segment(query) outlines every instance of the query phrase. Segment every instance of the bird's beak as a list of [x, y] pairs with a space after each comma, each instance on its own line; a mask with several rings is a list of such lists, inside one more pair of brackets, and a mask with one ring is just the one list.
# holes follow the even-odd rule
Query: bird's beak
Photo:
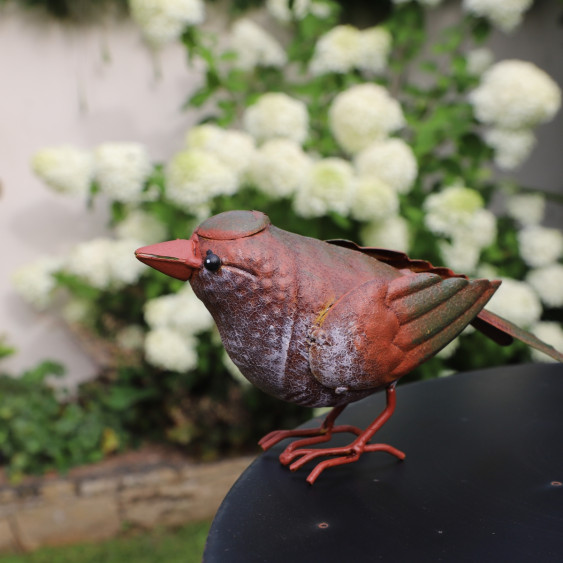
[[140, 248], [135, 251], [136, 258], [142, 262], [163, 273], [172, 277], [184, 281], [188, 281], [195, 269], [201, 269], [203, 262], [197, 251], [197, 243], [193, 238], [188, 240], [180, 239], [155, 244]]

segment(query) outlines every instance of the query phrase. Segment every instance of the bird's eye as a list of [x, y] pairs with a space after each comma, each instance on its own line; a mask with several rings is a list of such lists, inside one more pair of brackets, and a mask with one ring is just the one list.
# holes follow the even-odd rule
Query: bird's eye
[[206, 256], [204, 259], [204, 267], [208, 270], [213, 272], [218, 270], [221, 265], [221, 259], [215, 254], [211, 250], [207, 250]]

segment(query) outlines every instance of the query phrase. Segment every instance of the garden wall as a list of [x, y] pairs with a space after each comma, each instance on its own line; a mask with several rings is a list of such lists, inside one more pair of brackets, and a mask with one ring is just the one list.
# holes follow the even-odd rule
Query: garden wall
[[123, 456], [114, 461], [71, 471], [67, 477], [50, 476], [40, 479], [30, 479], [15, 487], [0, 481], [0, 552], [20, 550], [29, 551], [39, 547], [102, 540], [112, 537], [125, 530], [176, 526], [194, 521], [211, 518], [233, 483], [252, 460], [251, 456], [208, 463], [196, 463], [178, 456], [163, 455], [157, 451], [150, 452], [144, 451]]

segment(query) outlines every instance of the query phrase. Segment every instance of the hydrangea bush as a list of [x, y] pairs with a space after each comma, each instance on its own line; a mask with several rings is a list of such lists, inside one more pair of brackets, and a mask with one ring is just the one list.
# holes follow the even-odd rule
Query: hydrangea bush
[[[488, 307], [563, 350], [563, 233], [542, 226], [547, 194], [496, 179], [493, 166], [509, 171], [521, 164], [535, 147], [534, 128], [553, 118], [561, 103], [561, 90], [545, 72], [526, 60], [495, 61], [485, 44], [493, 25], [507, 32], [519, 25], [531, 1], [462, 0], [460, 21], [433, 38], [426, 34], [425, 21], [440, 0], [410, 2], [395, 0], [390, 14], [363, 30], [339, 21], [339, 6], [328, 0], [266, 0], [268, 30], [246, 15], [238, 16], [221, 42], [198, 25], [206, 18], [203, 0], [131, 0], [131, 14], [152, 46], [175, 40], [183, 41], [190, 59], [202, 59], [206, 66], [204, 85], [186, 101], [187, 110], [203, 112], [202, 123], [186, 132], [185, 144], [165, 163], [153, 163], [145, 148], [135, 143], [107, 143], [88, 151], [70, 147], [44, 148], [33, 157], [33, 170], [54, 190], [111, 206], [113, 237], [79, 244], [66, 256], [49, 258], [23, 268], [13, 276], [17, 289], [31, 304], [47, 310], [55, 302], [63, 317], [107, 360], [98, 384], [106, 387], [108, 400], [122, 409], [130, 429], [148, 429], [174, 442], [215, 449], [248, 441], [277, 423], [293, 424], [304, 411], [272, 401], [245, 383], [224, 352], [210, 316], [188, 287], [134, 261], [134, 248], [172, 238], [187, 238], [199, 221], [212, 214], [231, 209], [261, 209], [277, 226], [318, 238], [348, 238], [366, 245], [398, 249], [469, 275], [503, 279], [503, 284]], [[469, 329], [409, 378], [434, 377], [449, 372], [531, 360], [530, 350], [517, 344], [503, 350]], [[493, 196], [501, 190], [506, 206], [497, 216], [488, 209]]]

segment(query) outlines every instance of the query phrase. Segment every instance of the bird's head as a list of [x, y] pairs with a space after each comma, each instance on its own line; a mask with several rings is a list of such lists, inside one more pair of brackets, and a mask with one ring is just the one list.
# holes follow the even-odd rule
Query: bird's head
[[261, 274], [261, 270], [267, 262], [268, 249], [259, 235], [268, 229], [270, 222], [266, 215], [257, 211], [229, 211], [214, 216], [206, 220], [197, 228], [189, 239], [180, 239], [154, 244], [137, 249], [135, 255], [140, 261], [170, 276], [183, 281], [189, 280], [193, 282], [195, 277], [220, 277], [228, 272], [257, 276]]

